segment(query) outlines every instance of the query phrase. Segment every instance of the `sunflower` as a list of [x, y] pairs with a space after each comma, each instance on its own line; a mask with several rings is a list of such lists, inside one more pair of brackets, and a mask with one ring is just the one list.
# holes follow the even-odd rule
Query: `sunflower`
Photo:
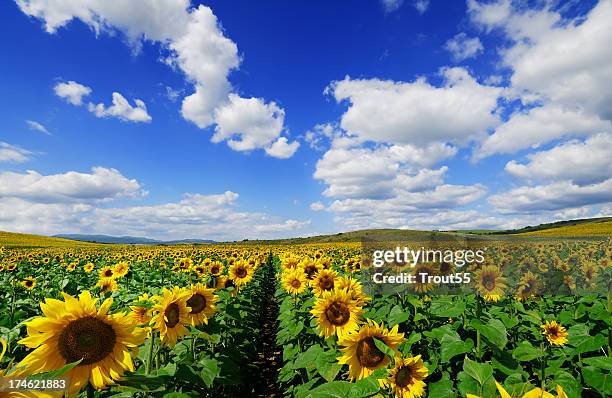
[[129, 263], [124, 261], [118, 263], [113, 267], [113, 271], [114, 277], [118, 278], [127, 275], [130, 269]]
[[70, 263], [66, 268], [68, 271], [73, 272], [76, 268], [78, 264], [79, 263], [75, 261], [75, 262]]
[[349, 364], [349, 380], [359, 380], [368, 376], [374, 371], [379, 368], [386, 367], [389, 362], [389, 358], [380, 350], [376, 346], [374, 338], [380, 340], [392, 350], [397, 351], [397, 346], [403, 342], [404, 338], [404, 333], [398, 333], [398, 325], [396, 325], [390, 330], [386, 329], [383, 324], [379, 325], [375, 322], [368, 319], [368, 322], [360, 328], [358, 332], [343, 335], [340, 339], [339, 344], [344, 347], [340, 349], [344, 355], [338, 359], [339, 364]]
[[539, 282], [537, 278], [534, 274], [529, 271], [520, 279], [519, 284], [518, 290], [516, 295], [517, 299], [521, 301], [534, 296], [538, 293], [539, 286]]
[[284, 272], [282, 278], [282, 286], [289, 294], [296, 295], [303, 293], [306, 289], [308, 285], [305, 274], [301, 270], [297, 269], [291, 269]]
[[337, 279], [336, 290], [347, 290], [349, 294], [358, 306], [363, 306], [367, 304], [372, 299], [363, 292], [363, 287], [360, 281], [350, 277], [342, 276]]
[[546, 338], [552, 345], [563, 346], [568, 342], [567, 337], [568, 337], [568, 333], [565, 328], [554, 320], [550, 322], [546, 321], [544, 325], [540, 325], [543, 330], [542, 333]]
[[98, 283], [95, 285], [100, 289], [100, 293], [104, 293], [118, 291], [119, 289], [117, 281], [113, 278], [101, 278], [103, 279], [99, 279]]
[[152, 314], [151, 307], [152, 300], [147, 293], [139, 296], [135, 305], [129, 307], [132, 311], [131, 315], [138, 325], [148, 325], [152, 318]]
[[423, 380], [428, 376], [428, 369], [425, 367], [420, 355], [414, 357], [403, 358], [399, 357], [395, 359], [395, 366], [389, 370], [389, 377], [381, 382], [384, 385], [390, 387], [396, 398], [416, 398], [421, 397], [424, 393], [426, 384]]
[[[523, 395], [519, 398], [555, 398], [555, 396], [550, 393], [543, 390], [539, 388], [534, 388]], [[504, 387], [495, 380], [496, 387], [502, 398], [513, 398], [504, 388]], [[561, 385], [556, 385], [557, 398], [568, 398]], [[481, 397], [468, 393], [466, 398], [481, 398]]]
[[219, 276], [223, 273], [224, 267], [222, 263], [218, 261], [216, 261], [210, 264], [209, 270], [211, 275], [217, 277]]
[[99, 273], [99, 277], [100, 279], [115, 278], [115, 275], [112, 267], [108, 266], [106, 266], [102, 268]]
[[428, 282], [428, 276], [436, 276], [436, 271], [431, 263], [418, 263], [413, 269], [412, 274], [415, 278], [415, 283], [412, 285], [415, 291], [416, 292], [421, 294], [429, 292], [435, 288], [434, 284]]
[[359, 319], [363, 311], [351, 298], [346, 290], [336, 290], [329, 292], [324, 292], [323, 295], [316, 300], [311, 313], [315, 317], [321, 336], [328, 338], [336, 334], [340, 337], [345, 334], [357, 331]]
[[317, 272], [311, 282], [311, 286], [315, 295], [319, 297], [325, 292], [334, 290], [335, 285], [335, 281], [338, 275], [335, 271], [327, 269], [322, 269], [318, 272]]
[[85, 264], [83, 268], [86, 273], [91, 273], [95, 267], [93, 263], [89, 262], [90, 263]]
[[161, 295], [153, 309], [155, 313], [151, 321], [155, 330], [159, 331], [162, 343], [173, 347], [179, 339], [189, 334], [188, 329], [184, 326], [190, 323], [189, 315], [190, 309], [187, 305], [187, 300], [191, 293], [176, 286], [171, 289], [164, 288]]
[[253, 268], [249, 266], [249, 264], [241, 260], [242, 261], [237, 261], [230, 267], [229, 272], [229, 278], [234, 282], [237, 287], [241, 287], [243, 285], [247, 283], [252, 279], [254, 272]]
[[208, 318], [212, 316], [217, 310], [216, 303], [218, 300], [218, 296], [214, 295], [214, 289], [209, 289], [200, 284], [190, 286], [192, 287], [186, 291], [189, 293], [186, 303], [190, 309], [189, 318], [192, 326], [196, 326], [208, 323]]
[[97, 300], [93, 299], [89, 291], [84, 291], [76, 298], [63, 293], [64, 301], [48, 298], [40, 305], [44, 316], [35, 318], [26, 323], [28, 336], [18, 342], [29, 348], [35, 349], [18, 364], [17, 368], [23, 367], [27, 374], [32, 374], [50, 371], [62, 368], [66, 364], [81, 361], [78, 365], [63, 375], [70, 380], [69, 395], [75, 395], [90, 382], [98, 390], [112, 384], [128, 370], [133, 372], [134, 368], [131, 355], [145, 340], [145, 332], [137, 326], [129, 314], [107, 314], [113, 302], [111, 298], [105, 300], [97, 310]]
[[308, 258], [306, 259], [305, 259], [299, 263], [298, 267], [302, 269], [306, 276], [307, 280], [312, 280], [317, 273], [322, 269], [322, 265]]
[[26, 289], [31, 291], [32, 290], [36, 287], [36, 279], [30, 276], [28, 277], [26, 277], [21, 283], [22, 286]]
[[481, 295], [488, 301], [493, 301], [497, 302], [503, 294], [506, 287], [505, 280], [500, 269], [493, 265], [486, 265], [474, 273], [476, 288], [477, 292]]

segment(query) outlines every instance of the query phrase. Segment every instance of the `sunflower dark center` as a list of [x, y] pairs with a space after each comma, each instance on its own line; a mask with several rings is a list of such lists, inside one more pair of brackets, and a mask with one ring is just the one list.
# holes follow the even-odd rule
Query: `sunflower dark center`
[[176, 326], [179, 322], [180, 316], [180, 309], [178, 304], [176, 303], [171, 303], [166, 309], [164, 313], [166, 319], [166, 325], [168, 328], [172, 328]]
[[326, 291], [331, 290], [334, 288], [334, 278], [328, 275], [325, 275], [320, 278], [319, 282], [319, 286], [321, 289]]
[[113, 275], [113, 271], [111, 270], [107, 270], [104, 272], [104, 276], [107, 277], [111, 277]]
[[494, 275], [490, 273], [485, 273], [482, 277], [482, 284], [488, 291], [492, 291], [495, 287], [495, 275]]
[[246, 268], [242, 267], [240, 267], [236, 270], [236, 274], [239, 278], [243, 278], [247, 276], [247, 272]]
[[361, 365], [368, 368], [373, 368], [382, 363], [385, 356], [383, 352], [376, 347], [373, 337], [366, 337], [358, 342], [356, 351], [356, 355]]
[[206, 298], [202, 295], [198, 293], [196, 293], [188, 300], [187, 301], [187, 305], [192, 308], [191, 309], [190, 314], [197, 314], [201, 312], [206, 308], [207, 304]]
[[31, 287], [33, 285], [33, 281], [29, 280], [26, 280], [25, 284], [27, 287]]
[[558, 337], [559, 333], [559, 331], [558, 327], [554, 326], [550, 326], [548, 329], [548, 334], [552, 337]]
[[101, 361], [114, 351], [116, 340], [116, 334], [112, 326], [97, 318], [92, 316], [88, 316], [70, 322], [62, 331], [59, 337], [58, 344], [60, 354], [63, 356], [68, 364], [83, 359], [79, 366], [88, 365]]
[[215, 275], [219, 273], [220, 271], [220, 270], [218, 266], [213, 266], [211, 269], [211, 273]]
[[292, 283], [291, 281], [291, 286], [296, 289], [300, 288], [302, 285], [301, 281], [298, 279], [293, 279]]
[[329, 322], [336, 326], [341, 326], [346, 324], [350, 318], [350, 311], [346, 304], [338, 302], [333, 302], [325, 309], [325, 314]]
[[414, 378], [413, 375], [413, 368], [410, 366], [403, 366], [396, 372], [395, 383], [396, 385], [403, 388], [408, 386], [412, 384]]
[[305, 273], [307, 274], [307, 278], [309, 279], [313, 279], [312, 278], [317, 271], [317, 267], [313, 265], [307, 265], [304, 269]]

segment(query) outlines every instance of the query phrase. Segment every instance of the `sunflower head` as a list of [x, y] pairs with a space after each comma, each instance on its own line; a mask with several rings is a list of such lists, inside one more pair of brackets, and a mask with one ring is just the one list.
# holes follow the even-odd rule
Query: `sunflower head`
[[95, 267], [93, 263], [89, 262], [90, 263], [85, 264], [83, 268], [86, 273], [90, 273], [94, 270], [94, 266]]
[[104, 279], [115, 278], [116, 277], [114, 273], [113, 268], [109, 266], [106, 266], [102, 268], [99, 273], [99, 277], [100, 279]]
[[153, 309], [154, 315], [151, 322], [155, 330], [159, 331], [162, 343], [169, 346], [174, 346], [179, 339], [189, 334], [188, 329], [184, 326], [190, 323], [189, 313], [191, 310], [186, 303], [190, 296], [190, 292], [176, 286], [171, 289], [164, 288], [161, 295]]
[[117, 282], [116, 279], [112, 278], [101, 278], [96, 285], [99, 289], [101, 294], [117, 291], [119, 290], [119, 287]]
[[338, 275], [334, 270], [326, 269], [322, 269], [317, 272], [311, 282], [311, 284], [313, 291], [316, 296], [321, 296], [324, 292], [333, 291], [335, 287], [335, 282]]
[[417, 357], [395, 358], [395, 366], [389, 370], [389, 374], [388, 378], [382, 381], [382, 384], [389, 387], [397, 398], [420, 398], [424, 393], [426, 385], [423, 380], [428, 376], [428, 369], [425, 367], [420, 355], [415, 356]]
[[496, 266], [492, 265], [484, 265], [482, 268], [475, 272], [474, 276], [475, 278], [475, 288], [480, 295], [484, 296], [487, 301], [498, 301], [504, 293], [506, 287], [505, 280], [500, 269]]
[[223, 273], [224, 267], [222, 263], [218, 261], [214, 261], [216, 262], [211, 263], [209, 267], [210, 274], [213, 276], [217, 277], [221, 275]]
[[356, 304], [349, 294], [347, 290], [335, 290], [330, 292], [324, 292], [323, 295], [316, 300], [311, 313], [315, 317], [321, 336], [328, 338], [335, 335], [341, 336], [348, 333], [355, 332], [358, 328], [359, 319], [363, 311], [361, 307]]
[[389, 359], [376, 345], [375, 339], [379, 340], [393, 350], [397, 352], [397, 347], [404, 341], [404, 333], [398, 333], [398, 325], [396, 325], [390, 330], [386, 329], [383, 324], [379, 325], [375, 322], [368, 319], [367, 324], [363, 325], [357, 332], [346, 334], [341, 337], [339, 343], [344, 348], [340, 348], [344, 355], [338, 359], [339, 364], [349, 364], [349, 378], [352, 380], [365, 378], [377, 369], [387, 366]]
[[188, 296], [186, 303], [190, 310], [189, 313], [189, 319], [192, 326], [197, 326], [201, 324], [208, 324], [208, 319], [217, 311], [216, 304], [218, 300], [218, 296], [214, 295], [214, 289], [210, 289], [201, 284], [197, 284], [188, 289], [187, 288]]
[[435, 288], [434, 284], [428, 282], [429, 276], [436, 276], [436, 271], [433, 265], [429, 263], [418, 263], [413, 269], [412, 273], [415, 277], [415, 283], [412, 285], [415, 291], [416, 292], [421, 294], [429, 292]]
[[144, 342], [145, 332], [137, 327], [132, 317], [127, 314], [108, 314], [113, 300], [109, 298], [97, 309], [97, 300], [93, 299], [89, 291], [84, 291], [77, 298], [64, 294], [64, 301], [53, 299], [47, 299], [40, 305], [44, 316], [36, 318], [26, 323], [28, 335], [18, 343], [35, 349], [16, 366], [25, 369], [27, 374], [32, 374], [56, 370], [69, 363], [81, 362], [64, 375], [70, 379], [69, 396], [75, 395], [90, 382], [98, 390], [110, 385], [127, 371], [134, 371], [131, 352]]
[[241, 287], [252, 280], [254, 273], [254, 269], [247, 262], [240, 260], [234, 262], [229, 270], [229, 277], [234, 283], [237, 287]]
[[322, 269], [322, 265], [317, 262], [316, 262], [309, 258], [305, 258], [307, 259], [302, 260], [298, 266], [302, 269], [306, 276], [307, 280], [312, 280], [318, 272]]
[[550, 344], [558, 346], [564, 346], [568, 341], [568, 333], [565, 328], [560, 324], [553, 320], [554, 321], [546, 321], [545, 324], [541, 325], [542, 333], [546, 338]]
[[28, 277], [26, 277], [21, 283], [21, 284], [25, 289], [29, 290], [33, 290], [36, 286], [36, 279], [30, 276]]
[[288, 269], [283, 273], [282, 280], [282, 286], [289, 294], [296, 295], [303, 293], [306, 289], [308, 285], [305, 275], [301, 270], [297, 269]]

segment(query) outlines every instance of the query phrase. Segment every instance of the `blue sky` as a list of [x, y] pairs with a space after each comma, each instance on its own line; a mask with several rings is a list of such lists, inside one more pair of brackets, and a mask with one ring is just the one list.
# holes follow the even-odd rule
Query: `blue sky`
[[200, 238], [233, 239], [306, 235], [370, 227], [429, 228], [504, 228], [568, 218], [609, 215], [612, 201], [612, 101], [612, 55], [604, 33], [612, 28], [612, 2], [458, 2], [393, 0], [352, 2], [214, 1], [202, 3], [183, 0], [113, 2], [20, 0], [0, 3], [0, 48], [4, 56], [0, 66], [0, 229], [47, 234], [76, 232], [142, 235], [159, 238]]

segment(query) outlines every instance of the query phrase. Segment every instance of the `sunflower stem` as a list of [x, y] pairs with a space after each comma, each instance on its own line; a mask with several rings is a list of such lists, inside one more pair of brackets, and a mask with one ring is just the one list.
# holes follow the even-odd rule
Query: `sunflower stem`
[[150, 374], [151, 367], [153, 359], [153, 349], [155, 341], [155, 332], [151, 330], [151, 334], [150, 343], [148, 349], [147, 361], [145, 369], [146, 375]]
[[546, 379], [545, 371], [547, 363], [547, 347], [544, 342], [541, 344], [541, 348], [544, 354], [541, 361], [541, 388], [544, 392], [545, 390], [545, 377]]
[[94, 389], [91, 383], [89, 383], [88, 382], [86, 391], [87, 393], [87, 398], [94, 398], [94, 394], [95, 395]]

